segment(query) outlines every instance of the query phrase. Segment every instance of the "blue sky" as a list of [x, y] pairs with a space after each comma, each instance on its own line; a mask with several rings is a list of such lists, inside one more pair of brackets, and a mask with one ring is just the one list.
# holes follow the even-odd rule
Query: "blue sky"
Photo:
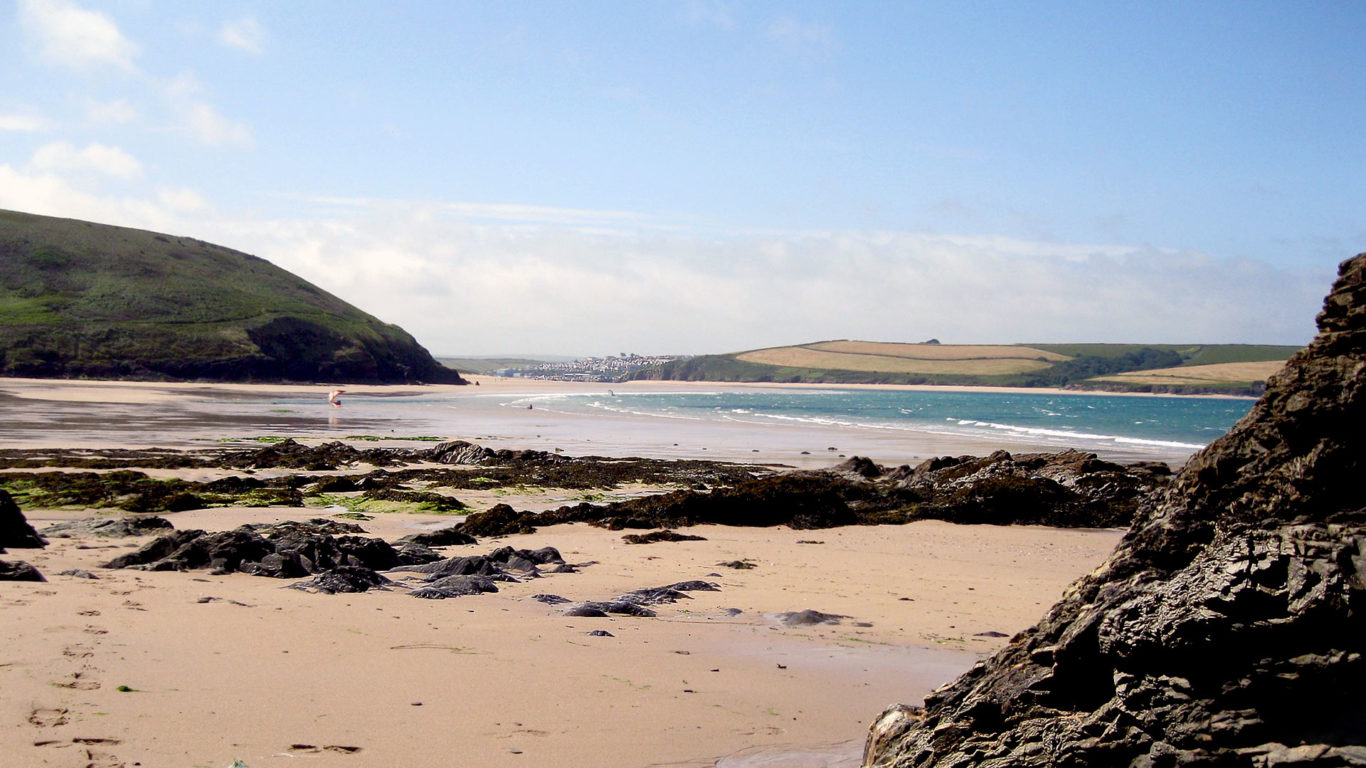
[[0, 207], [187, 234], [260, 255], [409, 330], [437, 353], [706, 353], [833, 338], [961, 342], [1099, 341], [1303, 343], [1338, 261], [1366, 249], [1366, 6], [1353, 2], [761, 3], [674, 0], [647, 2], [166, 2], [162, 0], [22, 0], [0, 3]]

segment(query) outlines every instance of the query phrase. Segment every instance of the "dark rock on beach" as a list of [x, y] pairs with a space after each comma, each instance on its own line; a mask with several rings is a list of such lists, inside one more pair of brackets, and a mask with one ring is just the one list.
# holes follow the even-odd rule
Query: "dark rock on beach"
[[926, 698], [924, 708], [897, 705], [885, 711], [870, 729], [864, 766], [1135, 766], [1366, 766], [1366, 704], [1358, 693], [1366, 684], [1366, 512], [1361, 489], [1366, 466], [1366, 253], [1345, 262], [1318, 318], [1319, 336], [1268, 381], [1265, 395], [1230, 432], [1193, 457], [1166, 490], [1142, 501], [1132, 528], [1102, 568], [1074, 583], [1038, 625], [1014, 637], [999, 653]]
[[425, 564], [400, 566], [391, 569], [396, 572], [424, 573], [432, 580], [446, 576], [469, 575], [485, 576], [503, 580], [515, 580], [538, 576], [540, 566], [564, 564], [564, 560], [556, 549], [549, 547], [536, 550], [514, 549], [510, 547], [502, 547], [486, 555], [462, 556], [448, 558]]
[[324, 594], [359, 593], [374, 589], [385, 589], [395, 583], [374, 570], [363, 566], [348, 566], [344, 565], [321, 572], [312, 579], [290, 585], [291, 588]]
[[173, 529], [172, 524], [164, 518], [156, 516], [124, 516], [115, 518], [105, 517], [96, 517], [55, 524], [43, 529], [42, 535], [52, 538], [68, 538], [87, 535], [109, 538], [121, 538], [146, 535], [165, 532]]
[[0, 553], [7, 547], [18, 548], [41, 548], [46, 546], [46, 542], [33, 528], [8, 492], [0, 489]]
[[0, 581], [20, 581], [45, 582], [46, 580], [38, 570], [26, 562], [22, 561], [9, 562], [0, 560]]
[[706, 541], [705, 537], [688, 534], [680, 534], [671, 530], [665, 529], [644, 534], [627, 534], [622, 537], [624, 542], [628, 544], [647, 544], [663, 542], [702, 541]]
[[496, 593], [498, 589], [493, 579], [486, 576], [474, 575], [452, 575], [438, 578], [412, 590], [409, 595], [416, 597], [428, 599], [441, 599], [486, 593]]
[[415, 534], [404, 537], [398, 541], [429, 547], [439, 547], [477, 544], [478, 540], [473, 536], [465, 532], [460, 525], [456, 525], [425, 533]]
[[775, 617], [779, 623], [789, 627], [827, 625], [837, 625], [841, 623], [841, 619], [850, 618], [844, 615], [828, 614], [810, 609], [800, 611], [779, 613]]
[[110, 568], [137, 568], [145, 570], [190, 570], [208, 568], [220, 572], [241, 572], [280, 578], [296, 578], [345, 566], [361, 566], [377, 570], [386, 570], [403, 564], [397, 551], [383, 540], [348, 534], [337, 535], [321, 532], [358, 530], [357, 526], [321, 519], [305, 523], [289, 522], [271, 525], [243, 526], [233, 530], [211, 533], [198, 530], [177, 531], [156, 539], [134, 552], [118, 557], [105, 565]]

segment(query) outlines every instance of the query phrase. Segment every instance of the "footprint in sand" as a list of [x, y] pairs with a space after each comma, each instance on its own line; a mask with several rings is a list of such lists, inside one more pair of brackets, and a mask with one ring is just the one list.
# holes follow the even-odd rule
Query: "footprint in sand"
[[57, 727], [65, 725], [69, 722], [67, 717], [69, 710], [65, 708], [40, 708], [32, 710], [28, 718], [28, 722], [37, 727]]
[[91, 680], [85, 679], [85, 673], [81, 672], [76, 672], [71, 675], [72, 679], [68, 681], [55, 683], [57, 687], [79, 690], [97, 690], [101, 687], [101, 683]]
[[62, 649], [63, 656], [70, 658], [77, 659], [88, 658], [94, 655], [91, 647], [80, 644], [75, 644]]

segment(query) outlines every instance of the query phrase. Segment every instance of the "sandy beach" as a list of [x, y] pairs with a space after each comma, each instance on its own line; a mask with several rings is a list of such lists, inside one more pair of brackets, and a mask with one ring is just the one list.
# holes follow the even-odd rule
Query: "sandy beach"
[[[501, 586], [497, 593], [442, 600], [416, 600], [402, 588], [351, 595], [317, 594], [286, 588], [292, 581], [244, 575], [104, 569], [101, 564], [152, 539], [53, 538], [44, 550], [12, 550], [2, 559], [29, 561], [49, 581], [0, 585], [0, 752], [18, 766], [287, 766], [790, 766], [856, 766], [868, 723], [888, 703], [918, 701], [1034, 622], [1072, 580], [1100, 564], [1122, 535], [1118, 530], [1065, 530], [1024, 526], [964, 526], [929, 521], [890, 527], [850, 527], [811, 531], [703, 526], [679, 530], [706, 540], [628, 546], [620, 533], [576, 523], [442, 550], [442, 555], [483, 554], [506, 544], [523, 550], [554, 546], [579, 570]], [[294, 388], [0, 380], [6, 424], [0, 447], [123, 445], [201, 447], [217, 437], [319, 431], [311, 440], [394, 428], [392, 446], [422, 431], [349, 410], [330, 433], [323, 408], [297, 422], [258, 405], [291, 394], [316, 402], [318, 387]], [[719, 586], [657, 609], [658, 617], [574, 618], [532, 596], [551, 593], [572, 601], [605, 600], [632, 590], [697, 579]], [[328, 513], [317, 508], [225, 507], [165, 515], [177, 529], [227, 530], [249, 522], [302, 520]], [[713, 432], [710, 452], [653, 442], [657, 455], [787, 462], [792, 445], [828, 442], [830, 435], [764, 437], [760, 454]], [[547, 449], [502, 409], [461, 436], [485, 444]], [[380, 514], [361, 523], [367, 534], [388, 540], [451, 523], [450, 515]], [[629, 449], [653, 439], [624, 423], [582, 437], [569, 447]], [[91, 515], [88, 509], [24, 509], [35, 528]], [[809, 609], [842, 617], [838, 625], [786, 626], [779, 616]], [[461, 394], [521, 391], [530, 383], [484, 380]], [[528, 493], [508, 500], [520, 509], [545, 508], [565, 500]], [[582, 422], [534, 424], [553, 440], [566, 439]], [[354, 388], [356, 395], [403, 396], [395, 390]], [[157, 477], [192, 476], [205, 470], [158, 470]], [[735, 560], [755, 566], [741, 571], [720, 565]], [[475, 509], [496, 499], [471, 497]]]
[[[958, 434], [866, 430], [835, 425], [666, 420], [622, 412], [576, 413], [547, 408], [544, 399], [560, 394], [751, 390], [756, 389], [830, 389], [816, 385], [756, 385], [702, 382], [630, 382], [613, 385], [473, 376], [477, 386], [347, 386], [342, 408], [329, 408], [325, 397], [332, 385], [269, 385], [72, 381], [0, 378], [0, 444], [18, 447], [154, 445], [191, 448], [226, 439], [269, 435], [338, 440], [359, 435], [383, 441], [423, 436], [470, 440], [493, 448], [558, 450], [569, 455], [644, 456], [663, 458], [708, 458], [815, 468], [847, 456], [860, 455], [893, 467], [943, 455], [984, 455], [1000, 449], [1019, 452], [1059, 450], [1058, 444], [1016, 436], [986, 440]], [[1194, 449], [1114, 446], [1099, 450], [1104, 458], [1117, 461], [1160, 460], [1179, 467]], [[1005, 391], [1000, 389], [937, 388], [941, 391]], [[1066, 396], [1079, 394], [1064, 390], [1028, 390]]]

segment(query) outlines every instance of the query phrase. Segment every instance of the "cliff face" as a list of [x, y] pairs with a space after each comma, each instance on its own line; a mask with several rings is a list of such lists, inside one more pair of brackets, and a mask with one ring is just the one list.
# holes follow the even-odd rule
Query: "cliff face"
[[864, 766], [1180, 766], [1366, 765], [1366, 575], [1366, 311], [1366, 253], [1344, 262], [1318, 321], [1318, 338], [1268, 381], [1266, 394], [1230, 432], [1193, 458], [1169, 487], [1144, 503], [1130, 532], [1102, 568], [1074, 584], [1038, 625], [1013, 638], [1007, 647], [927, 698], [923, 709], [898, 705], [885, 710], [870, 730]]
[[216, 380], [221, 381], [339, 381], [389, 383], [464, 383], [459, 375], [436, 362], [430, 353], [399, 327], [387, 324], [263, 259], [193, 239], [86, 222], [0, 210], [0, 376]]

